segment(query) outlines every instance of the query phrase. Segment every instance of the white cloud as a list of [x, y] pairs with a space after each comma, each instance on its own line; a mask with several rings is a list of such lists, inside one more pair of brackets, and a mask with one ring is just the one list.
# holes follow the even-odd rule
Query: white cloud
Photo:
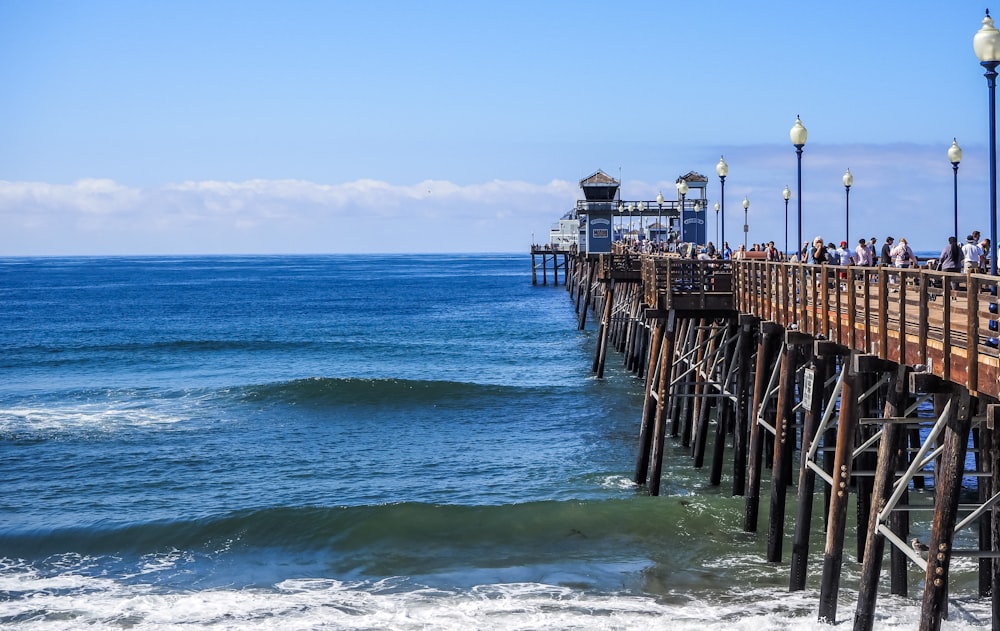
[[154, 188], [133, 188], [105, 179], [88, 179], [69, 184], [0, 181], [0, 217], [6, 229], [0, 240], [0, 252], [5, 254], [152, 253], [223, 252], [430, 251], [477, 250], [506, 251], [526, 249], [532, 227], [545, 228], [574, 204], [577, 185], [557, 179], [545, 184], [496, 180], [480, 184], [464, 185], [433, 179], [406, 186], [368, 179], [330, 185], [301, 180], [185, 181]]

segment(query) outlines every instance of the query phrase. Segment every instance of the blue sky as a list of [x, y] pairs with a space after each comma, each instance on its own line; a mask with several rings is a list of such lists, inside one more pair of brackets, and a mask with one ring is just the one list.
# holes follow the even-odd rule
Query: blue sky
[[955, 136], [965, 153], [959, 173], [959, 232], [988, 231], [988, 91], [971, 43], [985, 6], [966, 2], [679, 2], [435, 1], [145, 2], [12, 0], [0, 4], [0, 255], [391, 252], [526, 252], [581, 195], [577, 182], [599, 168], [622, 180], [626, 200], [675, 195], [674, 179], [692, 170], [708, 175], [711, 202], [720, 196], [714, 166], [723, 154], [731, 168], [726, 184], [727, 236], [735, 242], [743, 222], [741, 200], [750, 197], [750, 241], [784, 238], [783, 186], [795, 187], [795, 153], [787, 134], [798, 114], [810, 132], [803, 158], [803, 233], [838, 240], [844, 237], [844, 170], [852, 170], [851, 237], [904, 235], [917, 250], [940, 250], [953, 228], [953, 174], [946, 152]]

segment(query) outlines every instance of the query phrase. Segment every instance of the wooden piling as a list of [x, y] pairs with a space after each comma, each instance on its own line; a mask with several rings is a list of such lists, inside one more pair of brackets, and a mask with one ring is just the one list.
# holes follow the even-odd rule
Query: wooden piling
[[715, 439], [713, 445], [713, 455], [709, 481], [712, 486], [720, 486], [721, 480], [726, 440], [733, 418], [732, 412], [735, 408], [732, 398], [727, 392], [735, 382], [733, 378], [739, 328], [735, 321], [729, 321], [726, 325], [725, 342], [725, 352], [722, 367], [722, 375], [720, 389], [720, 396], [716, 409], [716, 426]]
[[795, 430], [793, 409], [795, 400], [795, 377], [798, 367], [799, 347], [811, 341], [812, 337], [795, 331], [786, 331], [785, 337], [784, 351], [782, 355], [778, 394], [772, 466], [771, 501], [769, 516], [767, 558], [768, 562], [780, 562], [782, 554], [787, 488], [790, 481], [786, 464], [790, 459], [792, 454], [790, 448], [795, 443]]
[[650, 494], [654, 496], [659, 495], [662, 473], [663, 455], [666, 432], [666, 417], [663, 396], [667, 391], [669, 385], [667, 381], [670, 371], [666, 369], [667, 362], [672, 360], [677, 337], [676, 314], [672, 310], [668, 315], [661, 347], [661, 358], [662, 366], [657, 387], [658, 395], [654, 424], [653, 447], [650, 480], [648, 486]]
[[[940, 627], [948, 593], [949, 571], [953, 548], [953, 539], [972, 417], [969, 412], [970, 399], [968, 391], [961, 389], [953, 399], [941, 442], [943, 449], [936, 471], [935, 498], [935, 509], [930, 538], [920, 623], [920, 631], [937, 631]], [[949, 389], [955, 387], [949, 384]]]
[[750, 409], [752, 405], [751, 384], [752, 349], [759, 323], [755, 318], [741, 316], [736, 358], [739, 363], [736, 374], [736, 397], [734, 413], [733, 483], [732, 492], [734, 496], [746, 496], [746, 474], [749, 446]]
[[660, 347], [663, 339], [666, 322], [661, 320], [654, 324], [645, 391], [641, 426], [640, 426], [639, 449], [634, 478], [634, 482], [638, 485], [646, 485], [647, 479], [651, 447], [657, 407], [660, 396], [657, 377], [660, 371], [666, 370], [667, 363], [663, 359]]
[[798, 489], [797, 515], [793, 542], [790, 581], [790, 591], [805, 590], [812, 519], [815, 480], [816, 474], [808, 464], [805, 456], [812, 447], [813, 441], [817, 440], [817, 432], [824, 408], [823, 385], [832, 373], [833, 356], [823, 351], [824, 347], [833, 346], [830, 342], [815, 342], [812, 365], [805, 374], [803, 382], [802, 402], [806, 409], [803, 425]]
[[[854, 631], [871, 631], [873, 627], [879, 580], [884, 552], [885, 538], [877, 531], [878, 515], [884, 508], [892, 492], [897, 470], [904, 464], [905, 452], [905, 428], [894, 422], [887, 422], [882, 425], [882, 436], [880, 440], [875, 477], [873, 482], [871, 506], [865, 545], [857, 606], [854, 621]], [[899, 366], [896, 370], [891, 371], [883, 417], [890, 419], [898, 417], [906, 398], [905, 390], [908, 383], [906, 366]], [[882, 361], [872, 357], [872, 361]]]
[[832, 474], [833, 482], [829, 511], [818, 617], [821, 622], [835, 623], [839, 592], [839, 585], [842, 568], [843, 548], [853, 456], [855, 429], [858, 421], [857, 406], [857, 384], [858, 378], [850, 366], [845, 363], [840, 370], [847, 371], [844, 377], [841, 394], [834, 467]]
[[756, 361], [753, 403], [750, 410], [750, 436], [748, 454], [748, 468], [746, 490], [746, 504], [744, 530], [748, 532], [756, 532], [759, 510], [762, 456], [764, 437], [763, 430], [757, 419], [761, 409], [765, 404], [765, 396], [777, 347], [776, 340], [782, 329], [774, 322], [763, 322], [760, 326], [760, 337]]

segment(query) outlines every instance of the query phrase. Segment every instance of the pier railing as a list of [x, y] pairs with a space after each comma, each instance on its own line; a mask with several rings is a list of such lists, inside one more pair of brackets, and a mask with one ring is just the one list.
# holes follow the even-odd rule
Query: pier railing
[[[756, 261], [700, 261], [669, 256], [643, 256], [641, 265], [645, 305], [656, 310], [704, 311], [708, 315], [715, 311], [735, 311], [778, 323], [783, 327], [827, 339], [848, 348], [902, 364], [925, 366], [928, 372], [966, 387], [973, 394], [1000, 395], [1000, 311], [997, 277], [979, 274], [962, 274], [923, 269], [818, 265]], [[634, 269], [634, 259], [608, 262], [606, 269]]]
[[926, 371], [945, 379], [963, 385], [974, 395], [980, 392], [996, 397], [1000, 392], [1000, 354], [997, 350], [1000, 324], [996, 277], [978, 274], [962, 274], [921, 269], [771, 263], [762, 261], [745, 261], [734, 264], [734, 306], [737, 310], [816, 336], [822, 336], [840, 345], [901, 364], [926, 366]]

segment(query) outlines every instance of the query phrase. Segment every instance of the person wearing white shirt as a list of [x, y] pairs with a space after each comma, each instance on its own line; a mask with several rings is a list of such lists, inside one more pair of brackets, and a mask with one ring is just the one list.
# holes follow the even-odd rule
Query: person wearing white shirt
[[860, 238], [858, 244], [858, 245], [855, 249], [855, 264], [861, 266], [868, 266], [872, 265], [871, 254], [872, 250], [869, 249], [864, 238]]
[[968, 235], [965, 244], [961, 247], [965, 262], [965, 270], [975, 272], [979, 270], [981, 266], [981, 260], [984, 254], [983, 249], [976, 242], [974, 235]]

